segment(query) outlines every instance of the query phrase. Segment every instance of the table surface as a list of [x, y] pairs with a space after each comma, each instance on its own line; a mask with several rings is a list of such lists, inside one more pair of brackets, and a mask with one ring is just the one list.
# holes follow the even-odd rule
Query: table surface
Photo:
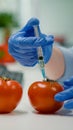
[[11, 64], [6, 64], [7, 68], [12, 71], [16, 71], [16, 70], [24, 73], [23, 90], [23, 95], [21, 101], [17, 107], [12, 113], [6, 114], [1, 114], [0, 117], [0, 130], [31, 130], [29, 129], [34, 130], [70, 130], [68, 129], [73, 130], [73, 112], [69, 110], [65, 110], [63, 109], [59, 111], [55, 114], [53, 115], [52, 113], [51, 115], [47, 114], [46, 115], [44, 114], [38, 114], [34, 111], [29, 102], [27, 93], [28, 89], [28, 88], [32, 82], [39, 80], [42, 80], [42, 76], [39, 68], [38, 65], [36, 67], [30, 68], [21, 66], [19, 63], [13, 63]]

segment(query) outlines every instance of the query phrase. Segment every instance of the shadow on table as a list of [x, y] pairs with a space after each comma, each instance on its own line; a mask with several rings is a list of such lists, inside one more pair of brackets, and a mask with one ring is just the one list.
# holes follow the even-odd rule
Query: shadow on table
[[19, 110], [15, 110], [9, 113], [4, 113], [0, 114], [3, 115], [6, 116], [4, 115], [11, 116], [20, 116], [28, 114], [28, 112], [26, 111]]
[[11, 113], [9, 114], [13, 116], [15, 115], [19, 116], [20, 115], [24, 115], [28, 113], [27, 111], [21, 111], [23, 110], [19, 111], [21, 110], [16, 110]]
[[40, 113], [36, 111], [33, 111], [34, 114], [45, 115], [49, 116], [47, 115], [53, 116], [51, 115], [58, 116], [69, 116], [73, 117], [73, 111], [64, 109], [62, 109], [60, 110], [55, 113], [49, 113], [51, 114], [47, 113], [46, 114], [44, 113]]
[[55, 115], [66, 116], [73, 116], [73, 111], [71, 110], [63, 109], [55, 113]]

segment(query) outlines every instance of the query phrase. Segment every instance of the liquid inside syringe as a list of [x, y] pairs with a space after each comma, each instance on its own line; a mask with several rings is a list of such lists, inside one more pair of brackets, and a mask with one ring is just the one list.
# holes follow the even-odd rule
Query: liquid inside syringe
[[[37, 48], [38, 60], [39, 64], [42, 74], [42, 75], [44, 79], [45, 81], [47, 77], [46, 78], [45, 70], [45, 66], [43, 53], [42, 48], [43, 47], [39, 47]], [[39, 31], [39, 26], [35, 25], [34, 27], [33, 25], [34, 29], [35, 36], [40, 37], [39, 33], [38, 29]]]

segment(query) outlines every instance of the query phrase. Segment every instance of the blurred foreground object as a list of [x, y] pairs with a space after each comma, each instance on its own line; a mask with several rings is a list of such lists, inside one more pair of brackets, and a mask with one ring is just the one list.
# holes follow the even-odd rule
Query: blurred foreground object
[[5, 77], [9, 78], [13, 80], [15, 80], [22, 84], [23, 82], [23, 73], [18, 71], [9, 71], [5, 65], [0, 65], [0, 77]]
[[55, 36], [54, 40], [56, 40], [54, 41], [58, 43], [62, 46], [65, 46], [66, 44], [66, 40], [65, 36]]
[[15, 61], [13, 57], [9, 54], [8, 49], [8, 40], [11, 34], [12, 28], [20, 27], [19, 26], [18, 20], [17, 20], [15, 15], [11, 13], [2, 12], [1, 14], [0, 12], [0, 28], [3, 28], [4, 33], [3, 40], [0, 46], [0, 63], [13, 62]]
[[9, 62], [15, 62], [15, 60], [8, 52], [8, 44], [6, 43], [7, 44], [0, 45], [0, 63], [4, 64], [5, 63], [9, 63], [7, 62], [11, 63]]

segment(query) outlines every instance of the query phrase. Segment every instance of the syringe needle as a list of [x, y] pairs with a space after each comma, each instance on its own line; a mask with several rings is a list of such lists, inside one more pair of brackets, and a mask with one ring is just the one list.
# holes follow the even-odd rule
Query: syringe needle
[[[40, 67], [42, 74], [42, 75], [44, 79], [44, 80], [48, 80], [47, 79], [45, 72], [45, 66], [44, 59], [43, 52], [41, 47], [38, 47], [37, 49], [38, 59]], [[34, 28], [34, 32], [36, 37], [40, 37], [40, 35], [38, 29], [38, 25], [34, 25], [33, 28]]]

